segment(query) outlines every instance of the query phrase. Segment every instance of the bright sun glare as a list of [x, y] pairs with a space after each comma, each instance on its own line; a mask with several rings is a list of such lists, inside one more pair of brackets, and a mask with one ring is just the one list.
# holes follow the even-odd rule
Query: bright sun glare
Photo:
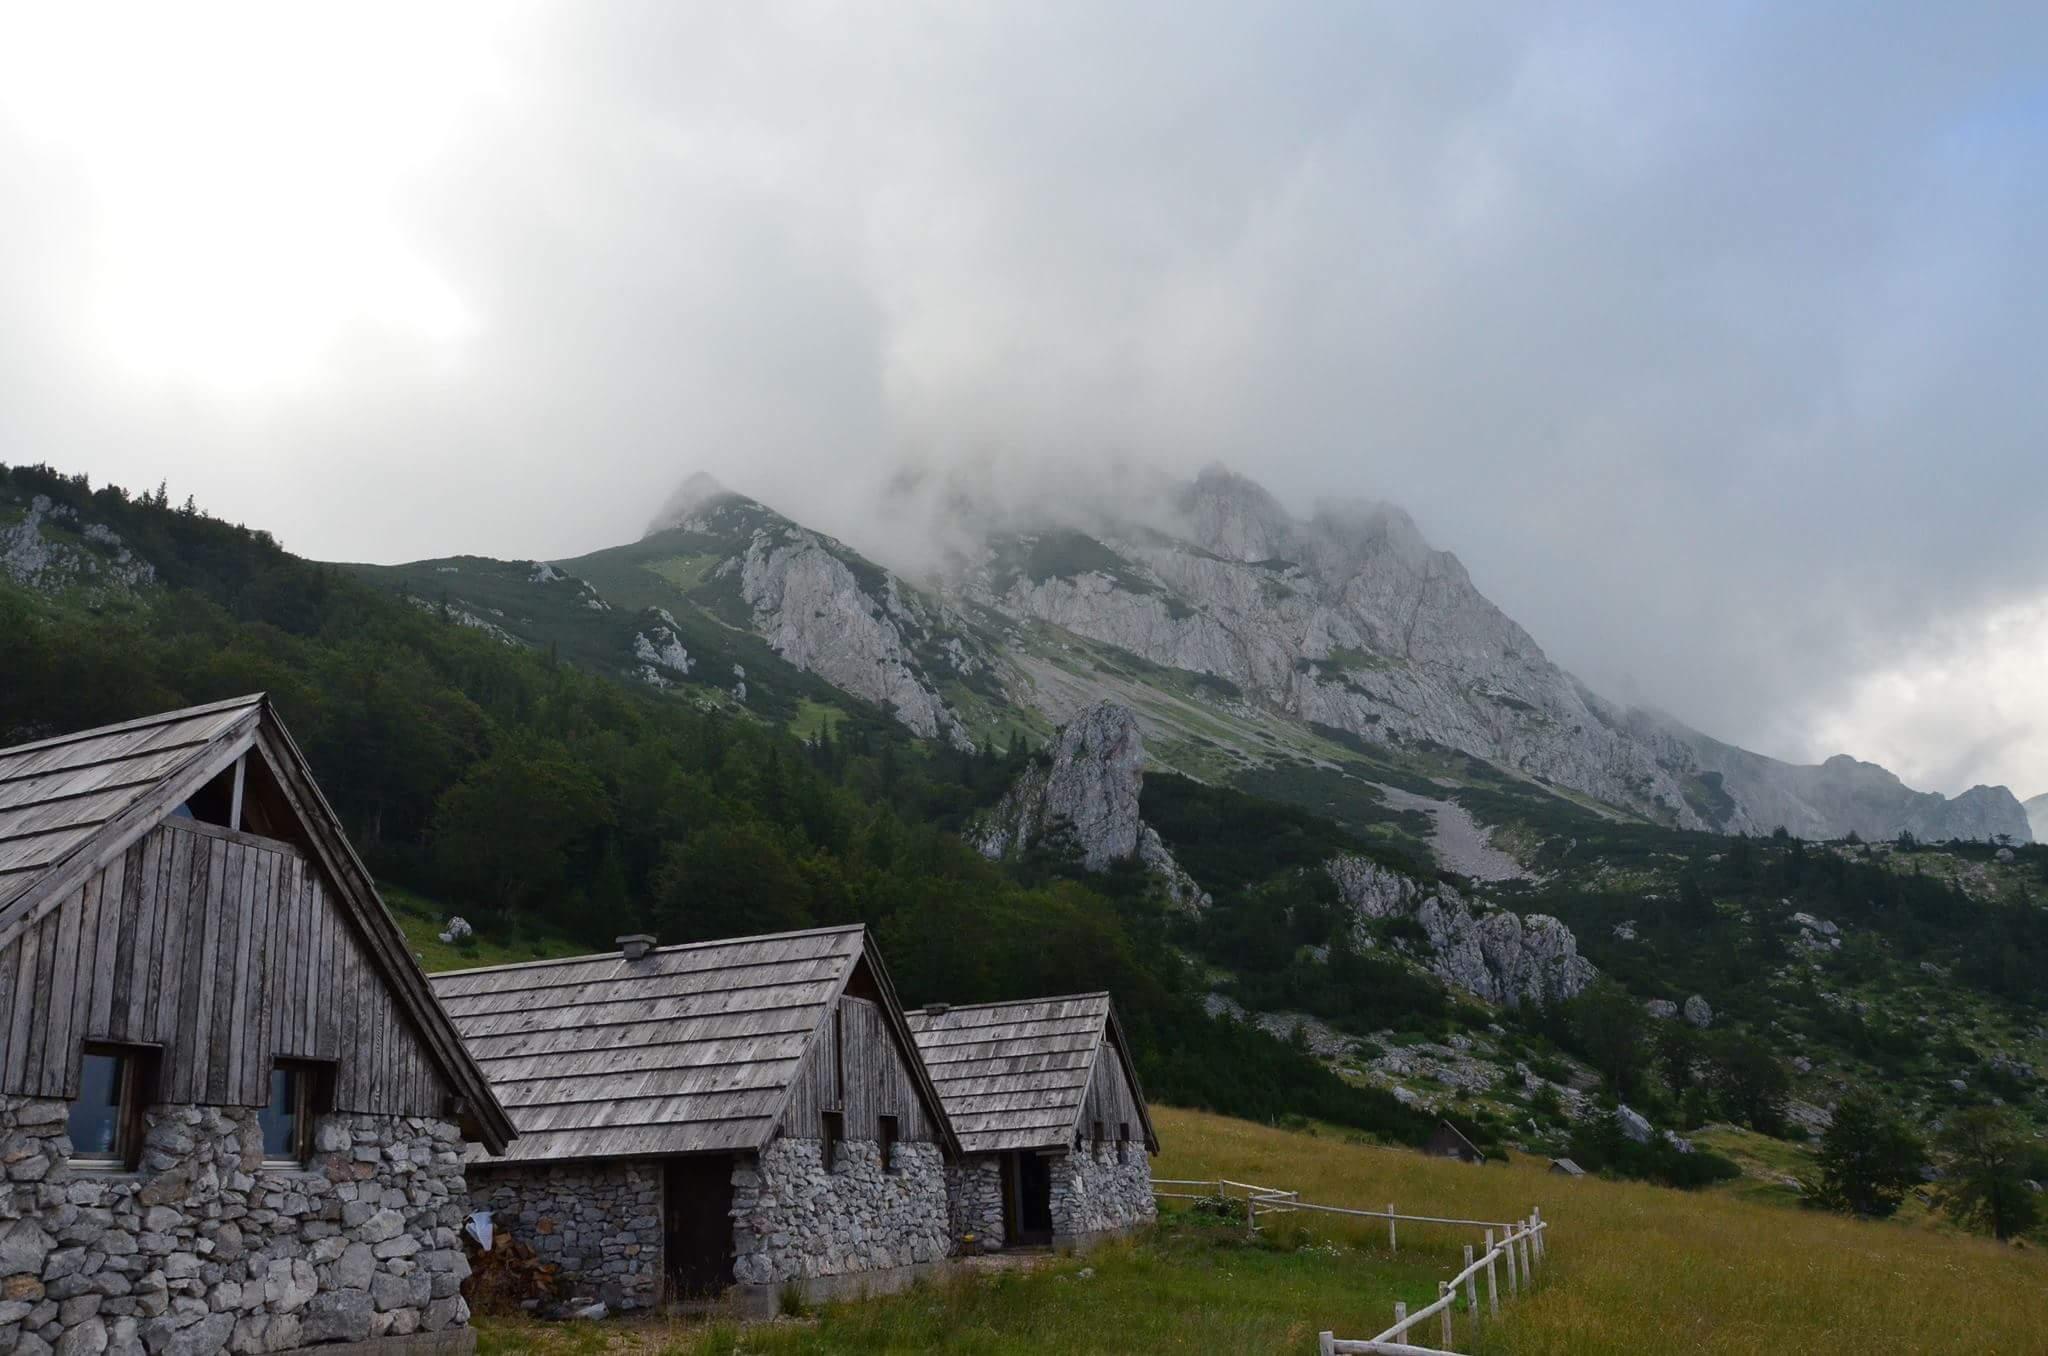
[[198, 384], [226, 393], [261, 391], [300, 381], [349, 332], [371, 332], [444, 347], [469, 334], [477, 321], [453, 288], [407, 240], [398, 200], [406, 182], [424, 173], [463, 115], [493, 87], [482, 34], [491, 12], [375, 3], [347, 4], [25, 5], [0, 21], [0, 116], [15, 123], [33, 152], [78, 175], [93, 203], [92, 280], [86, 305], [96, 341], [144, 380]]

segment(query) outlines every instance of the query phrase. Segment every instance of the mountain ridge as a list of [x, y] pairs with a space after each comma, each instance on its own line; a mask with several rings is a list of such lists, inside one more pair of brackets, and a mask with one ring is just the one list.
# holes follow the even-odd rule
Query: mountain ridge
[[[1251, 478], [1214, 466], [1185, 482], [1161, 481], [1143, 512], [1122, 516], [1101, 504], [1069, 516], [983, 513], [966, 497], [949, 499], [945, 558], [917, 579], [880, 566], [856, 546], [805, 526], [701, 473], [686, 478], [637, 542], [554, 563], [620, 604], [656, 611], [668, 634], [636, 633], [635, 656], [669, 652], [681, 602], [766, 645], [782, 662], [890, 715], [916, 734], [961, 747], [1023, 731], [1039, 739], [1093, 703], [1113, 698], [1135, 709], [1158, 761], [1201, 778], [1226, 780], [1297, 764], [1340, 775], [1359, 748], [1412, 762], [1475, 757], [1538, 793], [1675, 827], [1756, 834], [1784, 827], [1801, 837], [2035, 838], [2018, 800], [2005, 788], [1978, 787], [1955, 798], [1910, 789], [1884, 769], [1843, 756], [1815, 766], [1789, 764], [1718, 741], [1662, 713], [1612, 703], [1550, 660], [1532, 636], [1477, 589], [1456, 554], [1431, 546], [1406, 511], [1385, 502], [1325, 503], [1298, 519]], [[746, 696], [721, 672], [727, 695]], [[672, 681], [658, 665], [641, 676]]]

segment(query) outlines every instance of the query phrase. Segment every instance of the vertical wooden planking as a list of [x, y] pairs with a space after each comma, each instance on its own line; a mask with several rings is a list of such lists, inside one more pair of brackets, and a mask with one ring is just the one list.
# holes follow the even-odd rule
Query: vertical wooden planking
[[113, 1014], [117, 1006], [115, 997], [119, 987], [118, 953], [128, 910], [128, 899], [139, 887], [143, 852], [141, 843], [132, 846], [107, 873], [108, 881], [103, 890], [99, 942], [93, 961], [95, 976], [92, 1006], [88, 1015], [86, 1035], [93, 1037], [113, 1037]]
[[307, 942], [302, 921], [307, 912], [307, 862], [295, 852], [287, 856], [290, 867], [288, 886], [280, 902], [284, 922], [281, 961], [282, 985], [279, 995], [283, 1026], [282, 1046], [297, 1056], [307, 1053], [310, 1047], [305, 1025], [307, 964], [305, 950]]
[[190, 848], [192, 875], [180, 902], [184, 916], [175, 934], [181, 938], [182, 955], [174, 1019], [166, 1024], [164, 1039], [177, 1048], [174, 1101], [197, 1102], [204, 1085], [204, 1029], [209, 1014], [201, 1002], [203, 980], [207, 977], [206, 963], [214, 943], [213, 909], [209, 904], [218, 887], [220, 841], [194, 836]]
[[6, 948], [0, 948], [0, 1093], [15, 1092], [12, 1070], [25, 1037], [14, 1032], [16, 1004], [19, 995], [18, 974], [21, 965], [22, 945], [18, 942]]
[[346, 1096], [345, 1110], [362, 1111], [361, 1060], [357, 1056], [354, 956], [352, 947], [347, 945], [343, 929], [334, 926], [330, 939], [337, 944], [333, 968], [334, 983], [329, 995], [335, 1009], [335, 1041], [333, 1047], [337, 1061], [337, 1101]]
[[204, 958], [200, 996], [203, 1028], [198, 1040], [203, 1075], [195, 1079], [196, 1100], [219, 1105], [227, 1100], [230, 1048], [227, 1041], [231, 1024], [228, 995], [232, 986], [239, 921], [239, 903], [246, 893], [242, 879], [249, 853], [241, 844], [222, 841], [220, 846], [219, 873], [209, 884], [208, 909], [211, 932]]
[[135, 970], [144, 900], [154, 898], [153, 872], [162, 834], [161, 829], [147, 835], [128, 850], [132, 868], [127, 879], [118, 915], [117, 940], [111, 967], [117, 999], [110, 1010], [108, 1032], [114, 1039], [131, 1039], [140, 1028], [141, 989], [136, 982]]
[[[57, 1024], [51, 1012], [53, 990], [59, 968], [58, 943], [59, 914], [69, 914], [73, 918], [75, 947], [75, 915], [68, 903], [60, 906], [56, 913], [45, 916], [34, 928], [40, 938], [34, 997], [34, 1016], [31, 1025], [30, 1071], [24, 1083], [40, 1095], [63, 1095], [47, 1091], [48, 1071], [56, 1061], [51, 1052], [53, 1034], [60, 1048], [63, 1036], [53, 1031]], [[68, 1034], [68, 1019], [64, 1024], [64, 1032]]]
[[[88, 1034], [96, 989], [100, 987], [96, 970], [102, 915], [106, 907], [118, 907], [118, 896], [109, 892], [118, 889], [118, 858], [115, 863], [96, 872], [83, 883], [79, 899], [73, 906], [79, 913], [76, 947], [72, 960], [73, 971], [71, 1041], [81, 1043]], [[68, 1088], [65, 1097], [76, 1096]]]
[[333, 979], [338, 963], [331, 946], [332, 912], [326, 904], [324, 885], [318, 872], [309, 870], [309, 919], [313, 943], [309, 951], [311, 960], [307, 978], [307, 997], [311, 1006], [309, 1012], [309, 1036], [318, 1055], [323, 1058], [334, 1058], [336, 1052], [332, 1037], [335, 1026], [332, 1001]]
[[243, 1081], [248, 1064], [249, 1029], [248, 990], [253, 938], [255, 899], [262, 883], [264, 851], [243, 845], [240, 869], [229, 877], [236, 890], [233, 897], [224, 900], [225, 920], [233, 932], [225, 942], [223, 959], [228, 971], [217, 991], [221, 1004], [215, 1039], [220, 1068], [214, 1083], [220, 1088], [216, 1104], [248, 1104], [248, 1091]]
[[266, 850], [260, 854], [257, 891], [252, 910], [253, 922], [249, 965], [241, 999], [245, 1007], [243, 1050], [243, 1084], [245, 1096], [267, 1102], [267, 1090], [255, 1086], [266, 1077], [274, 1055], [270, 1016], [270, 969], [274, 904], [282, 858], [275, 852]]
[[[156, 919], [158, 941], [155, 973], [148, 1002], [148, 1036], [168, 1044], [177, 1034], [183, 988], [183, 970], [191, 948], [186, 945], [187, 934], [196, 917], [189, 904], [196, 885], [203, 894], [204, 852], [195, 853], [194, 846], [202, 846], [190, 834], [174, 833], [167, 839]], [[176, 1086], [175, 1066], [183, 1061], [173, 1058], [164, 1083], [167, 1099]]]

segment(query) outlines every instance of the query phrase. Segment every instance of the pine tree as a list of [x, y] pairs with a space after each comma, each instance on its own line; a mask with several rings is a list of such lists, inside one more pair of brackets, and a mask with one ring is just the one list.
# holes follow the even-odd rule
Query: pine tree
[[1841, 1098], [1816, 1156], [1821, 1175], [1815, 1201], [1827, 1208], [1875, 1218], [1886, 1218], [1896, 1211], [1908, 1190], [1919, 1180], [1926, 1157], [1924, 1145], [1871, 1094], [1858, 1091]]

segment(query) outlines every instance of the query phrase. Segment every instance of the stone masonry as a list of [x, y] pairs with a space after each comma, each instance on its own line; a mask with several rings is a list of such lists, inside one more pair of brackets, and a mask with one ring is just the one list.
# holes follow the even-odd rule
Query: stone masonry
[[1079, 1148], [1053, 1163], [1051, 1209], [1055, 1239], [1063, 1240], [1128, 1229], [1156, 1219], [1156, 1204], [1151, 1185], [1149, 1159], [1141, 1144], [1130, 1145], [1127, 1162], [1118, 1162], [1114, 1143]]
[[773, 1142], [754, 1159], [736, 1160], [733, 1177], [735, 1277], [740, 1284], [763, 1285], [936, 1262], [950, 1252], [947, 1194], [942, 1150], [936, 1144], [904, 1143], [895, 1146], [893, 1171], [883, 1172], [877, 1143], [857, 1139], [841, 1143], [838, 1170], [826, 1172], [819, 1140], [786, 1138]]
[[457, 1233], [467, 1208], [458, 1127], [435, 1119], [326, 1115], [316, 1128], [316, 1156], [306, 1168], [266, 1168], [253, 1109], [165, 1105], [151, 1108], [138, 1172], [105, 1173], [72, 1167], [62, 1100], [0, 1098], [0, 1350], [23, 1356], [208, 1356], [214, 1352], [269, 1353], [320, 1343], [440, 1332], [467, 1324], [468, 1309], [458, 1290], [469, 1269]]
[[974, 1237], [978, 1248], [1002, 1247], [1005, 1239], [1001, 1156], [978, 1154], [946, 1168], [950, 1224], [956, 1249], [968, 1237]]
[[493, 1167], [479, 1164], [471, 1167], [472, 1201], [477, 1208], [492, 1210], [494, 1228], [530, 1246], [542, 1260], [558, 1266], [576, 1294], [591, 1294], [617, 1309], [629, 1310], [657, 1303], [660, 1297], [663, 1239], [663, 1170], [658, 1160]]

